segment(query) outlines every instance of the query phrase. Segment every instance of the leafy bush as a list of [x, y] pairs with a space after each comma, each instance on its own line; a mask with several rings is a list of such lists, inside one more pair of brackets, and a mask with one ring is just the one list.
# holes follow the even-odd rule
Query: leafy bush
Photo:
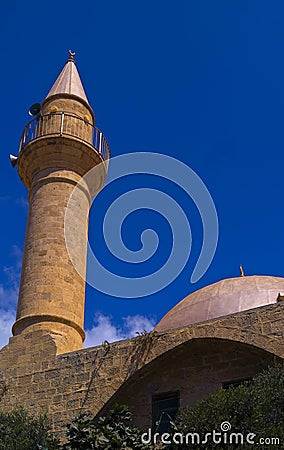
[[142, 445], [141, 440], [141, 431], [137, 428], [131, 425], [131, 414], [126, 406], [116, 404], [110, 412], [108, 416], [92, 419], [90, 415], [86, 414], [81, 414], [71, 423], [67, 427], [67, 432], [68, 440], [67, 444], [63, 445], [63, 450], [91, 450], [95, 449], [106, 450], [125, 449], [123, 450], [142, 449], [151, 449], [151, 446]]
[[59, 449], [59, 441], [53, 437], [50, 431], [50, 425], [45, 415], [37, 417], [30, 415], [23, 409], [19, 409], [8, 413], [0, 411], [0, 450], [55, 450]]
[[[186, 433], [198, 433], [202, 440], [207, 433], [215, 431], [221, 432], [220, 425], [224, 422], [230, 422], [231, 428], [227, 434], [234, 433], [241, 433], [246, 437], [250, 432], [255, 434], [254, 440], [256, 445], [260, 438], [280, 438], [280, 444], [276, 445], [261, 445], [261, 449], [284, 448], [284, 365], [279, 364], [269, 368], [249, 382], [246, 382], [236, 387], [231, 387], [228, 389], [220, 389], [214, 392], [195, 405], [187, 408], [181, 409], [177, 417], [174, 425], [175, 431], [186, 435]], [[217, 444], [208, 439], [208, 443], [200, 445], [196, 441], [190, 448], [197, 448], [210, 450], [216, 448], [220, 450], [224, 449], [252, 449], [253, 445], [246, 442], [243, 445], [239, 444]], [[176, 445], [172, 444], [168, 449], [177, 449], [189, 448], [187, 445]]]

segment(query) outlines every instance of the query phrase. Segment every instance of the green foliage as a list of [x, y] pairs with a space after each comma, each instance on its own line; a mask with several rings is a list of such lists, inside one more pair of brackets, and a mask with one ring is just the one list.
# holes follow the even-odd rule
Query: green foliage
[[[282, 445], [261, 445], [261, 449], [284, 448], [284, 365], [278, 365], [271, 367], [256, 377], [250, 382], [246, 382], [236, 387], [231, 387], [228, 389], [220, 389], [205, 398], [194, 406], [182, 409], [179, 413], [174, 424], [175, 431], [183, 434], [190, 433], [198, 433], [201, 438], [214, 430], [221, 432], [220, 425], [226, 421], [231, 423], [231, 430], [227, 433], [242, 433], [245, 437], [249, 433], [255, 433], [255, 444], [262, 438], [270, 438], [274, 437], [279, 438]], [[220, 450], [225, 449], [252, 449], [253, 445], [245, 442], [244, 445], [236, 444], [227, 445], [214, 443], [211, 439], [208, 443], [201, 445], [195, 444], [189, 447], [192, 448], [210, 450], [216, 448]], [[176, 445], [172, 444], [168, 449], [176, 449], [190, 448], [185, 445]]]
[[50, 425], [45, 415], [37, 417], [30, 415], [23, 409], [19, 409], [6, 413], [0, 411], [0, 450], [55, 450], [59, 449], [59, 441], [53, 437], [50, 432]]
[[131, 425], [131, 414], [126, 406], [116, 404], [107, 416], [93, 419], [87, 414], [80, 414], [67, 428], [68, 443], [63, 446], [63, 450], [91, 450], [95, 449], [106, 450], [125, 449], [123, 450], [142, 449], [151, 449], [151, 446], [142, 445], [141, 440], [141, 436], [142, 432], [137, 428]]

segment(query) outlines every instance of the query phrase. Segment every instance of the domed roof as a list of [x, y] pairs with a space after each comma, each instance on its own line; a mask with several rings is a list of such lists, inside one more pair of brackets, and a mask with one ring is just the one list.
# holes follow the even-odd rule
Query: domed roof
[[164, 331], [175, 328], [181, 327], [235, 313], [270, 304], [277, 303], [278, 294], [284, 292], [284, 278], [280, 277], [266, 276], [244, 276], [242, 277], [225, 279], [205, 287], [189, 295], [182, 300], [167, 313], [155, 327], [155, 331]]

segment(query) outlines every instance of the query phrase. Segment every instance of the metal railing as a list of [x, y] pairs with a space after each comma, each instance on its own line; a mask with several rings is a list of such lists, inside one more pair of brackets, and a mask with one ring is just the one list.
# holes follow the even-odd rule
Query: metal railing
[[72, 113], [60, 112], [54, 112], [36, 117], [29, 122], [25, 127], [21, 137], [19, 151], [23, 151], [26, 145], [39, 137], [51, 135], [57, 135], [61, 136], [66, 135], [76, 137], [85, 142], [92, 144], [97, 151], [102, 157], [104, 161], [108, 161], [110, 157], [110, 150], [107, 140], [101, 131], [86, 120]]

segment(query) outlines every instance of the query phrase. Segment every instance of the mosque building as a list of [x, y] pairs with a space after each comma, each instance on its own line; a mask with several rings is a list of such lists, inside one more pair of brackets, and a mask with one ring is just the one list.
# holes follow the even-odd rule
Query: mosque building
[[[74, 59], [74, 55], [71, 51], [67, 62], [43, 102], [32, 106], [34, 117], [26, 126], [21, 138], [19, 155], [11, 158], [20, 178], [28, 190], [29, 208], [16, 319], [8, 345], [0, 350], [0, 377], [1, 409], [8, 411], [20, 405], [35, 413], [47, 412], [56, 431], [62, 431], [67, 423], [79, 412], [90, 411], [95, 415], [106, 413], [114, 402], [127, 404], [134, 415], [134, 422], [143, 429], [159, 424], [161, 430], [167, 428], [168, 418], [173, 417], [180, 406], [192, 405], [214, 390], [250, 379], [269, 365], [284, 357], [283, 335], [284, 315], [284, 278], [269, 276], [243, 276], [219, 281], [190, 294], [170, 310], [150, 333], [142, 333], [134, 338], [85, 349], [84, 312], [85, 282], [74, 267], [71, 256], [83, 274], [86, 270], [86, 258], [88, 227], [88, 214], [92, 198], [103, 186], [106, 178], [110, 153], [108, 142], [102, 132], [96, 128], [94, 112], [87, 99]], [[71, 233], [72, 255], [67, 251], [64, 230], [64, 224], [67, 207], [71, 209], [73, 226]], [[96, 167], [96, 177], [91, 182], [85, 180], [73, 196], [74, 188], [87, 173]]]

